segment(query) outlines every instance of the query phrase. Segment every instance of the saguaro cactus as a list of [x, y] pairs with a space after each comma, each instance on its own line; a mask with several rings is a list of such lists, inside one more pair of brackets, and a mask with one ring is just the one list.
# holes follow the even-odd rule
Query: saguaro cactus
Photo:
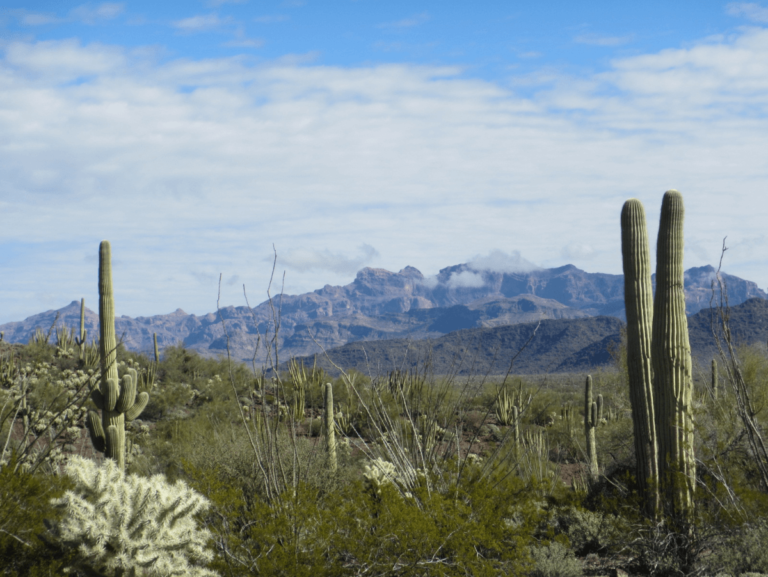
[[668, 190], [663, 199], [657, 245], [656, 289], [652, 330], [652, 355], [654, 403], [658, 449], [659, 482], [666, 500], [667, 513], [679, 519], [689, 519], [693, 511], [693, 496], [695, 484], [695, 464], [693, 450], [693, 424], [691, 408], [693, 382], [691, 356], [685, 307], [683, 253], [683, 231], [684, 209], [682, 196], [677, 190]]
[[122, 388], [119, 381], [116, 357], [116, 345], [114, 318], [114, 303], [112, 289], [111, 266], [111, 249], [108, 241], [102, 241], [100, 246], [99, 279], [100, 353], [101, 387], [93, 391], [92, 398], [97, 407], [101, 410], [101, 420], [96, 412], [91, 411], [86, 421], [94, 447], [104, 453], [106, 457], [116, 461], [121, 471], [125, 468], [125, 420], [134, 420], [146, 406], [149, 397], [146, 391], [136, 395], [138, 382], [137, 373], [131, 368], [123, 377]]
[[159, 351], [158, 347], [157, 334], [153, 333], [154, 355], [154, 359], [156, 364], [159, 363]]
[[329, 458], [330, 468], [334, 473], [337, 469], [337, 462], [334, 419], [333, 402], [333, 391], [331, 382], [324, 385], [324, 400], [323, 429], [324, 433], [326, 450]]
[[80, 324], [79, 337], [75, 337], [75, 342], [78, 347], [80, 351], [80, 360], [84, 362], [85, 356], [85, 351], [87, 335], [87, 331], [85, 328], [85, 311], [84, 298], [81, 298]]
[[657, 481], [658, 477], [658, 459], [653, 392], [653, 375], [651, 353], [653, 313], [653, 297], [650, 267], [650, 260], [644, 208], [638, 199], [630, 199], [625, 202], [621, 213], [622, 251], [625, 291], [625, 305], [627, 324], [627, 361], [630, 399], [632, 410], [637, 484], [648, 515], [653, 516], [658, 509], [659, 501]]
[[585, 391], [584, 422], [586, 442], [586, 446], [589, 475], [593, 479], [598, 476], [599, 470], [596, 449], [596, 441], [595, 432], [598, 422], [598, 408], [597, 403], [593, 401], [593, 388], [591, 375], [586, 376]]
[[713, 397], [716, 401], [719, 396], [719, 392], [718, 371], [716, 359], [713, 358], [711, 362], [711, 388]]

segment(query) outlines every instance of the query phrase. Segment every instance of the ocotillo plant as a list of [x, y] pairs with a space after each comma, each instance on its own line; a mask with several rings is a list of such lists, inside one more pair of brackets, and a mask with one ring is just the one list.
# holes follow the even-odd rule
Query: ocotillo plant
[[324, 433], [326, 450], [328, 455], [331, 470], [335, 472], [337, 468], [337, 462], [333, 403], [333, 391], [331, 382], [324, 385], [324, 401], [323, 424], [323, 429]]
[[653, 371], [654, 408], [655, 412], [659, 462], [659, 482], [666, 500], [667, 513], [678, 519], [689, 520], [693, 512], [693, 497], [695, 482], [694, 439], [691, 407], [693, 383], [691, 355], [685, 306], [683, 255], [683, 231], [684, 209], [682, 196], [677, 190], [668, 190], [663, 199], [657, 245], [657, 265], [651, 352]]
[[132, 420], [139, 415], [148, 402], [148, 392], [143, 392], [136, 398], [138, 380], [136, 371], [130, 368], [123, 378], [122, 388], [118, 376], [114, 315], [114, 302], [112, 288], [111, 261], [111, 249], [108, 241], [102, 241], [100, 247], [99, 278], [100, 356], [101, 380], [100, 390], [96, 388], [91, 396], [101, 412], [101, 420], [96, 412], [91, 411], [86, 422], [95, 448], [104, 453], [105, 457], [115, 460], [122, 472], [125, 464], [125, 419]]
[[653, 517], [658, 509], [659, 499], [657, 484], [658, 474], [658, 460], [652, 379], [651, 342], [653, 315], [653, 296], [651, 280], [650, 261], [644, 207], [638, 199], [630, 199], [625, 202], [621, 214], [622, 251], [626, 318], [627, 322], [627, 360], [630, 400], [632, 409], [634, 441], [636, 460], [636, 479], [641, 498], [645, 504], [646, 514]]
[[598, 423], [598, 408], [597, 403], [593, 402], [592, 378], [589, 374], [586, 378], [585, 389], [584, 419], [584, 423], [586, 442], [586, 448], [589, 474], [592, 479], [596, 478], [599, 472], [596, 448], [595, 430]]

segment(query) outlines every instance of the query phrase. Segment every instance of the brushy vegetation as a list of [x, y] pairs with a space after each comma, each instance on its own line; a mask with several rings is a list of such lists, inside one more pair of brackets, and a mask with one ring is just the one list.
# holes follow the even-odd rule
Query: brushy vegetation
[[[639, 575], [705, 575], [768, 572], [764, 543], [768, 537], [768, 501], [724, 375], [716, 399], [709, 366], [696, 368], [694, 404], [697, 460], [696, 517], [692, 531], [681, 535], [664, 519], [652, 523], [641, 514], [633, 472], [632, 422], [622, 350], [616, 350], [617, 370], [593, 373], [594, 394], [603, 396], [601, 418], [595, 430], [599, 475], [592, 480], [587, 469], [584, 424], [584, 375], [466, 379], [431, 375], [428, 365], [420, 372], [371, 378], [354, 372], [335, 379], [309, 366], [265, 376], [223, 360], [204, 359], [180, 345], [163, 351], [146, 411], [127, 428], [127, 473], [146, 477], [162, 474], [171, 482], [182, 481], [209, 500], [208, 510], [197, 515], [197, 524], [210, 533], [213, 557], [207, 567], [221, 575], [601, 575], [618, 568]], [[76, 551], [62, 545], [51, 531], [65, 513], [54, 506], [71, 486], [62, 468], [71, 454], [98, 459], [83, 425], [94, 378], [85, 361], [41, 339], [26, 346], [0, 344], [0, 440], [4, 449], [0, 471], [0, 575], [11, 575], [86, 574]], [[759, 426], [768, 425], [768, 355], [761, 345], [738, 350]], [[323, 383], [332, 382], [339, 466], [332, 471], [322, 438]], [[118, 349], [120, 372], [132, 368], [142, 374], [153, 368], [149, 358]]]

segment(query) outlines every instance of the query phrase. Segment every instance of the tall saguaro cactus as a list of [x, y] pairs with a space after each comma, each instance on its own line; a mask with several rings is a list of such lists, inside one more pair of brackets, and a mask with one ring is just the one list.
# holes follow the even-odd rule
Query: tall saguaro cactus
[[642, 203], [637, 198], [625, 201], [621, 215], [622, 248], [627, 336], [627, 360], [630, 400], [632, 408], [634, 441], [636, 460], [636, 474], [639, 491], [648, 515], [655, 516], [659, 506], [658, 484], [658, 458], [654, 410], [651, 349], [653, 314], [653, 298], [649, 252], [645, 213]]
[[598, 410], [597, 403], [593, 401], [593, 393], [592, 378], [589, 374], [586, 378], [585, 389], [584, 422], [586, 441], [587, 458], [590, 478], [595, 479], [599, 472], [596, 448], [596, 441], [595, 430], [598, 424]]
[[120, 384], [116, 359], [116, 345], [111, 267], [111, 249], [108, 241], [104, 241], [100, 244], [99, 267], [99, 277], [100, 355], [101, 386], [93, 391], [92, 398], [97, 407], [101, 410], [101, 419], [96, 411], [90, 411], [86, 422], [95, 448], [104, 453], [106, 457], [116, 461], [121, 471], [125, 469], [125, 421], [136, 419], [147, 404], [149, 397], [147, 392], [142, 392], [137, 396], [138, 377], [135, 369], [129, 369]]
[[693, 511], [693, 496], [695, 484], [695, 464], [693, 450], [693, 424], [691, 407], [693, 383], [691, 355], [685, 306], [683, 257], [683, 231], [684, 209], [682, 196], [677, 190], [668, 190], [663, 199], [657, 245], [656, 289], [652, 330], [652, 351], [654, 406], [659, 456], [659, 481], [668, 506], [668, 512], [676, 518], [689, 519]]

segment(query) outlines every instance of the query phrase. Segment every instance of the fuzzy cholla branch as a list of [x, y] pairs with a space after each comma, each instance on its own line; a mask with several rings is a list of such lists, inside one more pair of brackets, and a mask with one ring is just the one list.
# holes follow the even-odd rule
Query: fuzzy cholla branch
[[197, 527], [194, 516], [210, 507], [208, 500], [179, 480], [171, 486], [161, 474], [150, 478], [124, 474], [113, 460], [107, 459], [100, 468], [92, 461], [74, 455], [68, 463], [66, 473], [75, 482], [75, 488], [52, 502], [66, 511], [64, 518], [51, 532], [62, 545], [78, 549], [78, 566], [101, 575], [145, 575], [162, 576], [181, 575], [198, 577], [217, 576], [215, 572], [195, 565], [210, 561], [213, 553], [205, 548], [211, 532]]

